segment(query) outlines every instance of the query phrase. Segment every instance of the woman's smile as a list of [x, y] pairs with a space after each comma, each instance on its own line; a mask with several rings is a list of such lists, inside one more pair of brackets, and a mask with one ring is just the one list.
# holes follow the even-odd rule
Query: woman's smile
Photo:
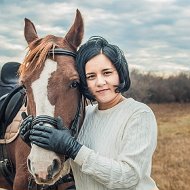
[[103, 89], [95, 91], [100, 94], [101, 94], [105, 93], [109, 91], [109, 89]]

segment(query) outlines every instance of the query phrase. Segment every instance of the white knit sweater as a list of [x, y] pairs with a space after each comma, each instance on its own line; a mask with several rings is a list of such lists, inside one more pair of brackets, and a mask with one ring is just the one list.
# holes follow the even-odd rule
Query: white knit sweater
[[75, 180], [77, 190], [105, 190], [109, 189], [142, 190], [152, 190], [156, 189], [155, 183], [150, 176], [151, 170], [152, 155], [156, 147], [157, 139], [157, 126], [154, 114], [149, 107], [142, 103], [140, 103], [131, 98], [128, 98], [111, 108], [106, 110], [98, 110], [98, 106], [88, 106], [86, 116], [81, 130], [78, 137], [78, 141], [83, 145], [73, 162], [71, 159], [71, 164]]

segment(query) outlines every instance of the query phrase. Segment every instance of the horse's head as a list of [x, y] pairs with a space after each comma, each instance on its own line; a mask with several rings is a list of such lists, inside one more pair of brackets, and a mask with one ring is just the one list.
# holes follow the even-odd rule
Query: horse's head
[[[20, 81], [25, 86], [27, 94], [27, 107], [28, 113], [34, 117], [34, 123], [43, 122], [49, 127], [52, 127], [52, 123], [55, 122], [52, 118], [56, 118], [59, 116], [63, 119], [64, 123], [67, 127], [71, 127], [74, 121], [76, 124], [76, 114], [78, 114], [79, 110], [80, 93], [78, 88], [79, 78], [78, 74], [75, 68], [75, 53], [82, 40], [83, 34], [83, 21], [80, 13], [77, 9], [75, 21], [64, 38], [51, 35], [41, 38], [38, 37], [34, 24], [29, 20], [25, 18], [25, 27], [24, 34], [28, 44], [29, 50], [20, 69]], [[30, 172], [34, 177], [37, 183], [50, 185], [54, 183], [62, 176], [69, 172], [69, 163], [65, 162], [64, 156], [61, 157], [53, 152], [41, 148], [35, 145], [32, 145], [30, 154], [28, 158], [28, 168]]]

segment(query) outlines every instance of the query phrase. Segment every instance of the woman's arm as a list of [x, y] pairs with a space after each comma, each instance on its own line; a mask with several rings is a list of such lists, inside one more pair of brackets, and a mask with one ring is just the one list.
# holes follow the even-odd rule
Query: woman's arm
[[149, 172], [150, 168], [149, 167], [151, 163], [153, 153], [155, 149], [156, 145], [157, 131], [157, 127], [154, 115], [151, 111], [142, 111], [133, 115], [127, 123], [123, 136], [121, 140], [120, 152], [117, 160], [110, 159], [100, 155], [92, 150], [84, 146], [80, 149], [74, 161], [81, 166], [81, 171], [92, 176], [96, 180], [107, 187], [111, 189], [120, 188], [130, 188], [137, 185], [140, 179], [144, 177], [145, 173]]

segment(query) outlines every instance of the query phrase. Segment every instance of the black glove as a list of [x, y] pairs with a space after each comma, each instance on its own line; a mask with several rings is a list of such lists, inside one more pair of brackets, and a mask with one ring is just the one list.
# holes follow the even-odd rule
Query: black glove
[[29, 139], [31, 140], [31, 143], [36, 144], [36, 145], [41, 147], [67, 156], [73, 159], [75, 159], [76, 156], [80, 149], [82, 145], [78, 143], [74, 137], [72, 137], [71, 132], [69, 129], [63, 126], [61, 128], [59, 125], [59, 129], [57, 129], [55, 128], [37, 124], [38, 125], [34, 125], [32, 130], [30, 131], [30, 135]]
[[20, 130], [19, 134], [22, 140], [29, 146], [31, 146], [30, 143], [30, 139], [29, 139], [31, 127], [32, 122], [33, 118], [33, 116], [29, 115], [31, 116], [26, 117], [23, 121], [20, 126]]

